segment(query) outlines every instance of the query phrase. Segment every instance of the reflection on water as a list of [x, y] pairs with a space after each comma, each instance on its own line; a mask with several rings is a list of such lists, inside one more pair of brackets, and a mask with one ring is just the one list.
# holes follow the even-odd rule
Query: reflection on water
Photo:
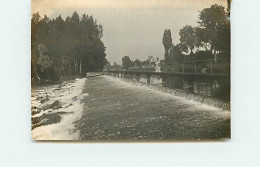
[[[156, 75], [151, 77], [150, 83], [153, 85], [163, 85], [169, 88], [174, 89], [179, 89], [193, 93], [202, 95], [222, 100], [226, 101], [230, 101], [230, 83], [229, 79], [225, 78], [219, 78], [219, 79], [208, 77], [190, 77], [174, 76], [168, 77], [162, 80], [163, 79], [159, 76]], [[144, 75], [140, 75], [139, 78], [139, 82], [147, 83], [147, 77]], [[123, 76], [129, 78], [130, 78], [136, 81], [138, 80], [137, 76], [133, 75], [134, 76]]]
[[230, 101], [230, 84], [229, 79], [217, 79], [201, 77], [196, 77], [196, 79], [187, 77], [170, 77], [166, 79], [166, 86], [173, 89], [181, 89], [189, 92], [192, 93], [198, 94], [210, 97], [215, 98], [226, 101]]

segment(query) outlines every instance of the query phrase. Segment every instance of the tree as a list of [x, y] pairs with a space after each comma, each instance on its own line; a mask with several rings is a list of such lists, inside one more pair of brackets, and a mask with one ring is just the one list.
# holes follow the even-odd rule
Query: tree
[[134, 62], [134, 66], [140, 67], [142, 64], [142, 62], [138, 59], [137, 58]]
[[189, 51], [191, 55], [193, 50], [198, 44], [198, 41], [196, 35], [196, 28], [191, 27], [193, 26], [187, 25], [183, 27], [179, 32], [182, 51], [186, 52], [187, 54]]
[[39, 31], [39, 24], [41, 16], [40, 17], [39, 12], [35, 13], [34, 13], [31, 18], [31, 78], [34, 79], [34, 78], [40, 80], [40, 78], [37, 71], [37, 63], [38, 57], [37, 59], [38, 54], [37, 47], [37, 43]]
[[50, 20], [46, 15], [42, 18], [38, 13], [33, 14], [31, 19], [32, 27], [32, 67], [36, 68], [36, 70], [32, 69], [32, 77], [35, 76], [34, 71], [40, 71], [41, 67], [36, 66], [40, 54], [37, 48], [39, 45], [43, 45], [48, 50], [47, 55], [41, 53], [41, 60], [48, 59], [54, 60], [51, 68], [49, 65], [48, 69], [54, 69], [54, 72], [59, 75], [67, 75], [84, 76], [86, 72], [93, 71], [102, 71], [107, 61], [105, 58], [106, 54], [105, 53], [106, 48], [101, 40], [103, 33], [102, 25], [99, 25], [95, 19], [91, 16], [89, 17], [85, 14], [80, 18], [77, 12], [74, 12], [71, 17], [69, 15], [64, 21], [61, 15], [55, 18]]
[[39, 12], [32, 14], [31, 23], [31, 52], [32, 62], [35, 66], [37, 59], [37, 43], [39, 32], [39, 26], [41, 15], [40, 17]]
[[172, 46], [172, 42], [171, 33], [170, 29], [166, 29], [164, 32], [163, 36], [163, 40], [162, 42], [165, 49], [165, 53], [164, 57], [167, 64], [169, 57], [168, 51]]
[[167, 63], [172, 63], [181, 62], [183, 60], [182, 55], [182, 50], [186, 49], [184, 47], [180, 42], [179, 44], [175, 45], [172, 46], [169, 50], [169, 62]]
[[129, 57], [130, 56], [124, 56], [122, 59], [122, 64], [123, 68], [127, 70], [128, 68], [132, 66], [132, 62]]
[[223, 30], [223, 28], [227, 27], [227, 29], [224, 29], [225, 31], [229, 30], [228, 25], [229, 21], [224, 7], [219, 5], [214, 4], [210, 8], [206, 8], [201, 11], [199, 15], [199, 20], [198, 22], [200, 26], [198, 27], [198, 31], [197, 35], [199, 39], [204, 45], [208, 45], [209, 43], [211, 50], [215, 56], [215, 61], [216, 59], [216, 51], [222, 51], [221, 47], [223, 47], [222, 45], [224, 40], [220, 40], [220, 35], [222, 35]]

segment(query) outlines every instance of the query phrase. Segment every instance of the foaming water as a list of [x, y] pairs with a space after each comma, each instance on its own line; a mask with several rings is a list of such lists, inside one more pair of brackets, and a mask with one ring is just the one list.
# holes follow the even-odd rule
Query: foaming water
[[[75, 122], [81, 118], [83, 111], [83, 103], [81, 103], [81, 99], [88, 96], [88, 93], [82, 93], [85, 83], [85, 78], [81, 79], [77, 79], [71, 83], [65, 83], [56, 86], [43, 89], [44, 90], [33, 91], [32, 96], [32, 108], [40, 111], [32, 116], [32, 120], [38, 118], [36, 123], [37, 127], [32, 130], [32, 139], [37, 140], [75, 140], [79, 139], [79, 133], [75, 126]], [[61, 118], [60, 122], [51, 122], [52, 118], [58, 115]], [[56, 107], [49, 106], [55, 103], [59, 103]]]

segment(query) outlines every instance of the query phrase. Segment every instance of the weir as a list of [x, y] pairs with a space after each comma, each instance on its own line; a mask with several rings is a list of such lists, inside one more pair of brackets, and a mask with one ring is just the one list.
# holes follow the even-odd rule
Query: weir
[[121, 79], [136, 85], [145, 85], [148, 87], [165, 92], [170, 93], [174, 95], [183, 97], [189, 100], [191, 100], [214, 106], [226, 110], [230, 109], [230, 74], [217, 74], [209, 73], [211, 74], [193, 73], [165, 72], [158, 72], [136, 71], [110, 70], [112, 71], [106, 71], [105, 74], [121, 78]]

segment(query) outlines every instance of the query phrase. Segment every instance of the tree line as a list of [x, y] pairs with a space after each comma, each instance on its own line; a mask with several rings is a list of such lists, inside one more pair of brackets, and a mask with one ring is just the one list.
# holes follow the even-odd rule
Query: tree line
[[127, 70], [132, 67], [142, 68], [146, 68], [150, 67], [155, 66], [155, 60], [157, 59], [152, 56], [154, 55], [149, 55], [147, 59], [142, 61], [137, 58], [135, 60], [131, 60], [129, 56], [124, 56], [122, 59], [122, 66], [118, 66], [117, 64], [114, 64], [114, 67], [122, 67], [122, 68]]
[[180, 43], [173, 46], [170, 29], [165, 29], [162, 42], [165, 49], [165, 59], [166, 63], [171, 63], [185, 60], [186, 58], [191, 59], [191, 58], [195, 59], [214, 58], [216, 62], [220, 58], [230, 58], [230, 30], [229, 9], [230, 8], [226, 9], [222, 6], [215, 4], [208, 8], [206, 8], [199, 12], [199, 20], [197, 21], [198, 25], [197, 27], [193, 27], [189, 25], [184, 26], [179, 32], [180, 38]]
[[80, 17], [76, 11], [70, 16], [66, 17], [64, 21], [60, 14], [57, 18], [51, 19], [45, 15], [42, 18], [38, 12], [32, 15], [31, 22], [31, 63], [32, 79], [49, 79], [56, 80], [63, 76], [84, 76], [86, 72], [95, 71], [102, 71], [107, 61], [105, 58], [105, 51], [106, 49], [101, 39], [103, 35], [103, 30], [102, 25], [98, 24], [91, 14], [91, 16], [84, 14]]

